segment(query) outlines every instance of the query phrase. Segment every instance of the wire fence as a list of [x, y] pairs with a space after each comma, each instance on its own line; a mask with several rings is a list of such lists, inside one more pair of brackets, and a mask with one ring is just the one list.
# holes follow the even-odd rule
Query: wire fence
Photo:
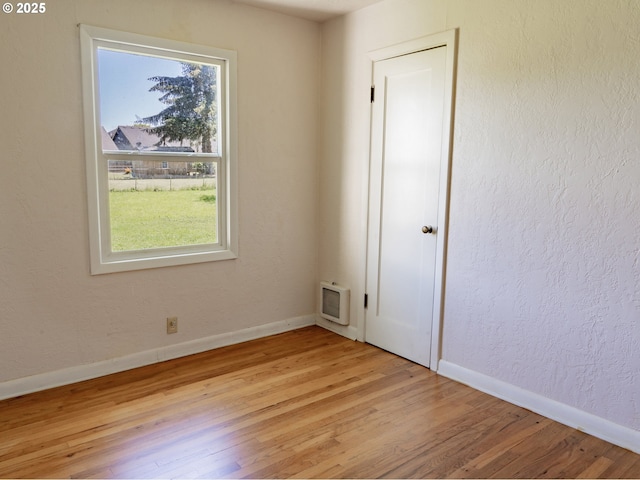
[[180, 190], [199, 189], [206, 190], [216, 188], [217, 182], [215, 176], [203, 176], [191, 178], [124, 178], [120, 175], [116, 177], [109, 178], [109, 191], [165, 191]]

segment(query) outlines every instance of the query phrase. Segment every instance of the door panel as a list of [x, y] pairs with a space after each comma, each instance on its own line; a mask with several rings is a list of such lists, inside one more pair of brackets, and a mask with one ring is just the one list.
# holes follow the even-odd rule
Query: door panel
[[[434, 49], [376, 62], [374, 66], [374, 80], [376, 96], [372, 112], [372, 140], [367, 269], [367, 288], [369, 304], [366, 314], [365, 341], [429, 367], [437, 238], [439, 185], [442, 144], [446, 47]], [[436, 233], [423, 233], [422, 226], [433, 226]]]

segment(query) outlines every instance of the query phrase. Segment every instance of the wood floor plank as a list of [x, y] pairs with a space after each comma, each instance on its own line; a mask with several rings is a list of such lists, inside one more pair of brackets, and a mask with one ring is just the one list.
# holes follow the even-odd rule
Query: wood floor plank
[[311, 327], [0, 402], [0, 478], [489, 478], [640, 478], [640, 456], [439, 376], [422, 367], [371, 346], [346, 339], [317, 327]]

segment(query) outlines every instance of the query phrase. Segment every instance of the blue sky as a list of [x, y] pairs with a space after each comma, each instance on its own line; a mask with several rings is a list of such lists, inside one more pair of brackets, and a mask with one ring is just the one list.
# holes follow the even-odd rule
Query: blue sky
[[178, 76], [182, 74], [181, 65], [178, 61], [120, 52], [103, 49], [98, 49], [101, 124], [108, 131], [112, 130], [119, 125], [133, 125], [137, 119], [157, 114], [166, 106], [157, 99], [162, 95], [157, 92], [148, 92], [155, 83], [147, 79], [153, 76]]

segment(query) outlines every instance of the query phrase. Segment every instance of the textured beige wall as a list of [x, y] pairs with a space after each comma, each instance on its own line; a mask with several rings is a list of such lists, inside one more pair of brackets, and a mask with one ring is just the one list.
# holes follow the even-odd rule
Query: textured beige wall
[[320, 277], [349, 285], [354, 290], [351, 317], [362, 326], [366, 238], [370, 63], [366, 52], [450, 28], [459, 28], [459, 55], [452, 169], [450, 229], [444, 320], [443, 357], [447, 361], [627, 427], [640, 431], [640, 289], [640, 189], [639, 89], [640, 59], [640, 9], [637, 1], [553, 0], [388, 0], [323, 25], [323, 91], [320, 168]]
[[640, 237], [640, 138], [639, 65], [640, 51], [640, 5], [635, 1], [536, 1], [482, 1], [483, 8], [470, 1], [452, 2], [448, 15], [450, 26], [460, 26], [460, 50], [450, 227], [450, 246], [443, 356], [450, 361], [640, 431], [640, 266], [639, 259]]
[[[0, 382], [111, 359], [310, 314], [315, 310], [317, 247], [317, 199], [316, 158], [320, 29], [316, 23], [219, 0], [99, 0], [56, 0], [48, 3], [45, 15], [2, 14], [0, 18], [0, 90], [0, 142], [2, 146], [0, 182]], [[96, 276], [89, 276], [89, 261], [80, 59], [78, 22], [238, 51], [239, 256], [237, 260]], [[165, 317], [179, 316], [179, 334], [167, 336], [165, 332]]]
[[352, 337], [362, 325], [364, 312], [363, 306], [366, 243], [369, 150], [371, 64], [369, 52], [432, 33], [445, 30], [445, 2], [438, 0], [401, 0], [383, 2], [322, 24], [322, 87], [320, 153], [320, 251], [319, 274], [321, 279], [336, 282], [351, 288], [351, 327], [331, 326], [335, 330]]

